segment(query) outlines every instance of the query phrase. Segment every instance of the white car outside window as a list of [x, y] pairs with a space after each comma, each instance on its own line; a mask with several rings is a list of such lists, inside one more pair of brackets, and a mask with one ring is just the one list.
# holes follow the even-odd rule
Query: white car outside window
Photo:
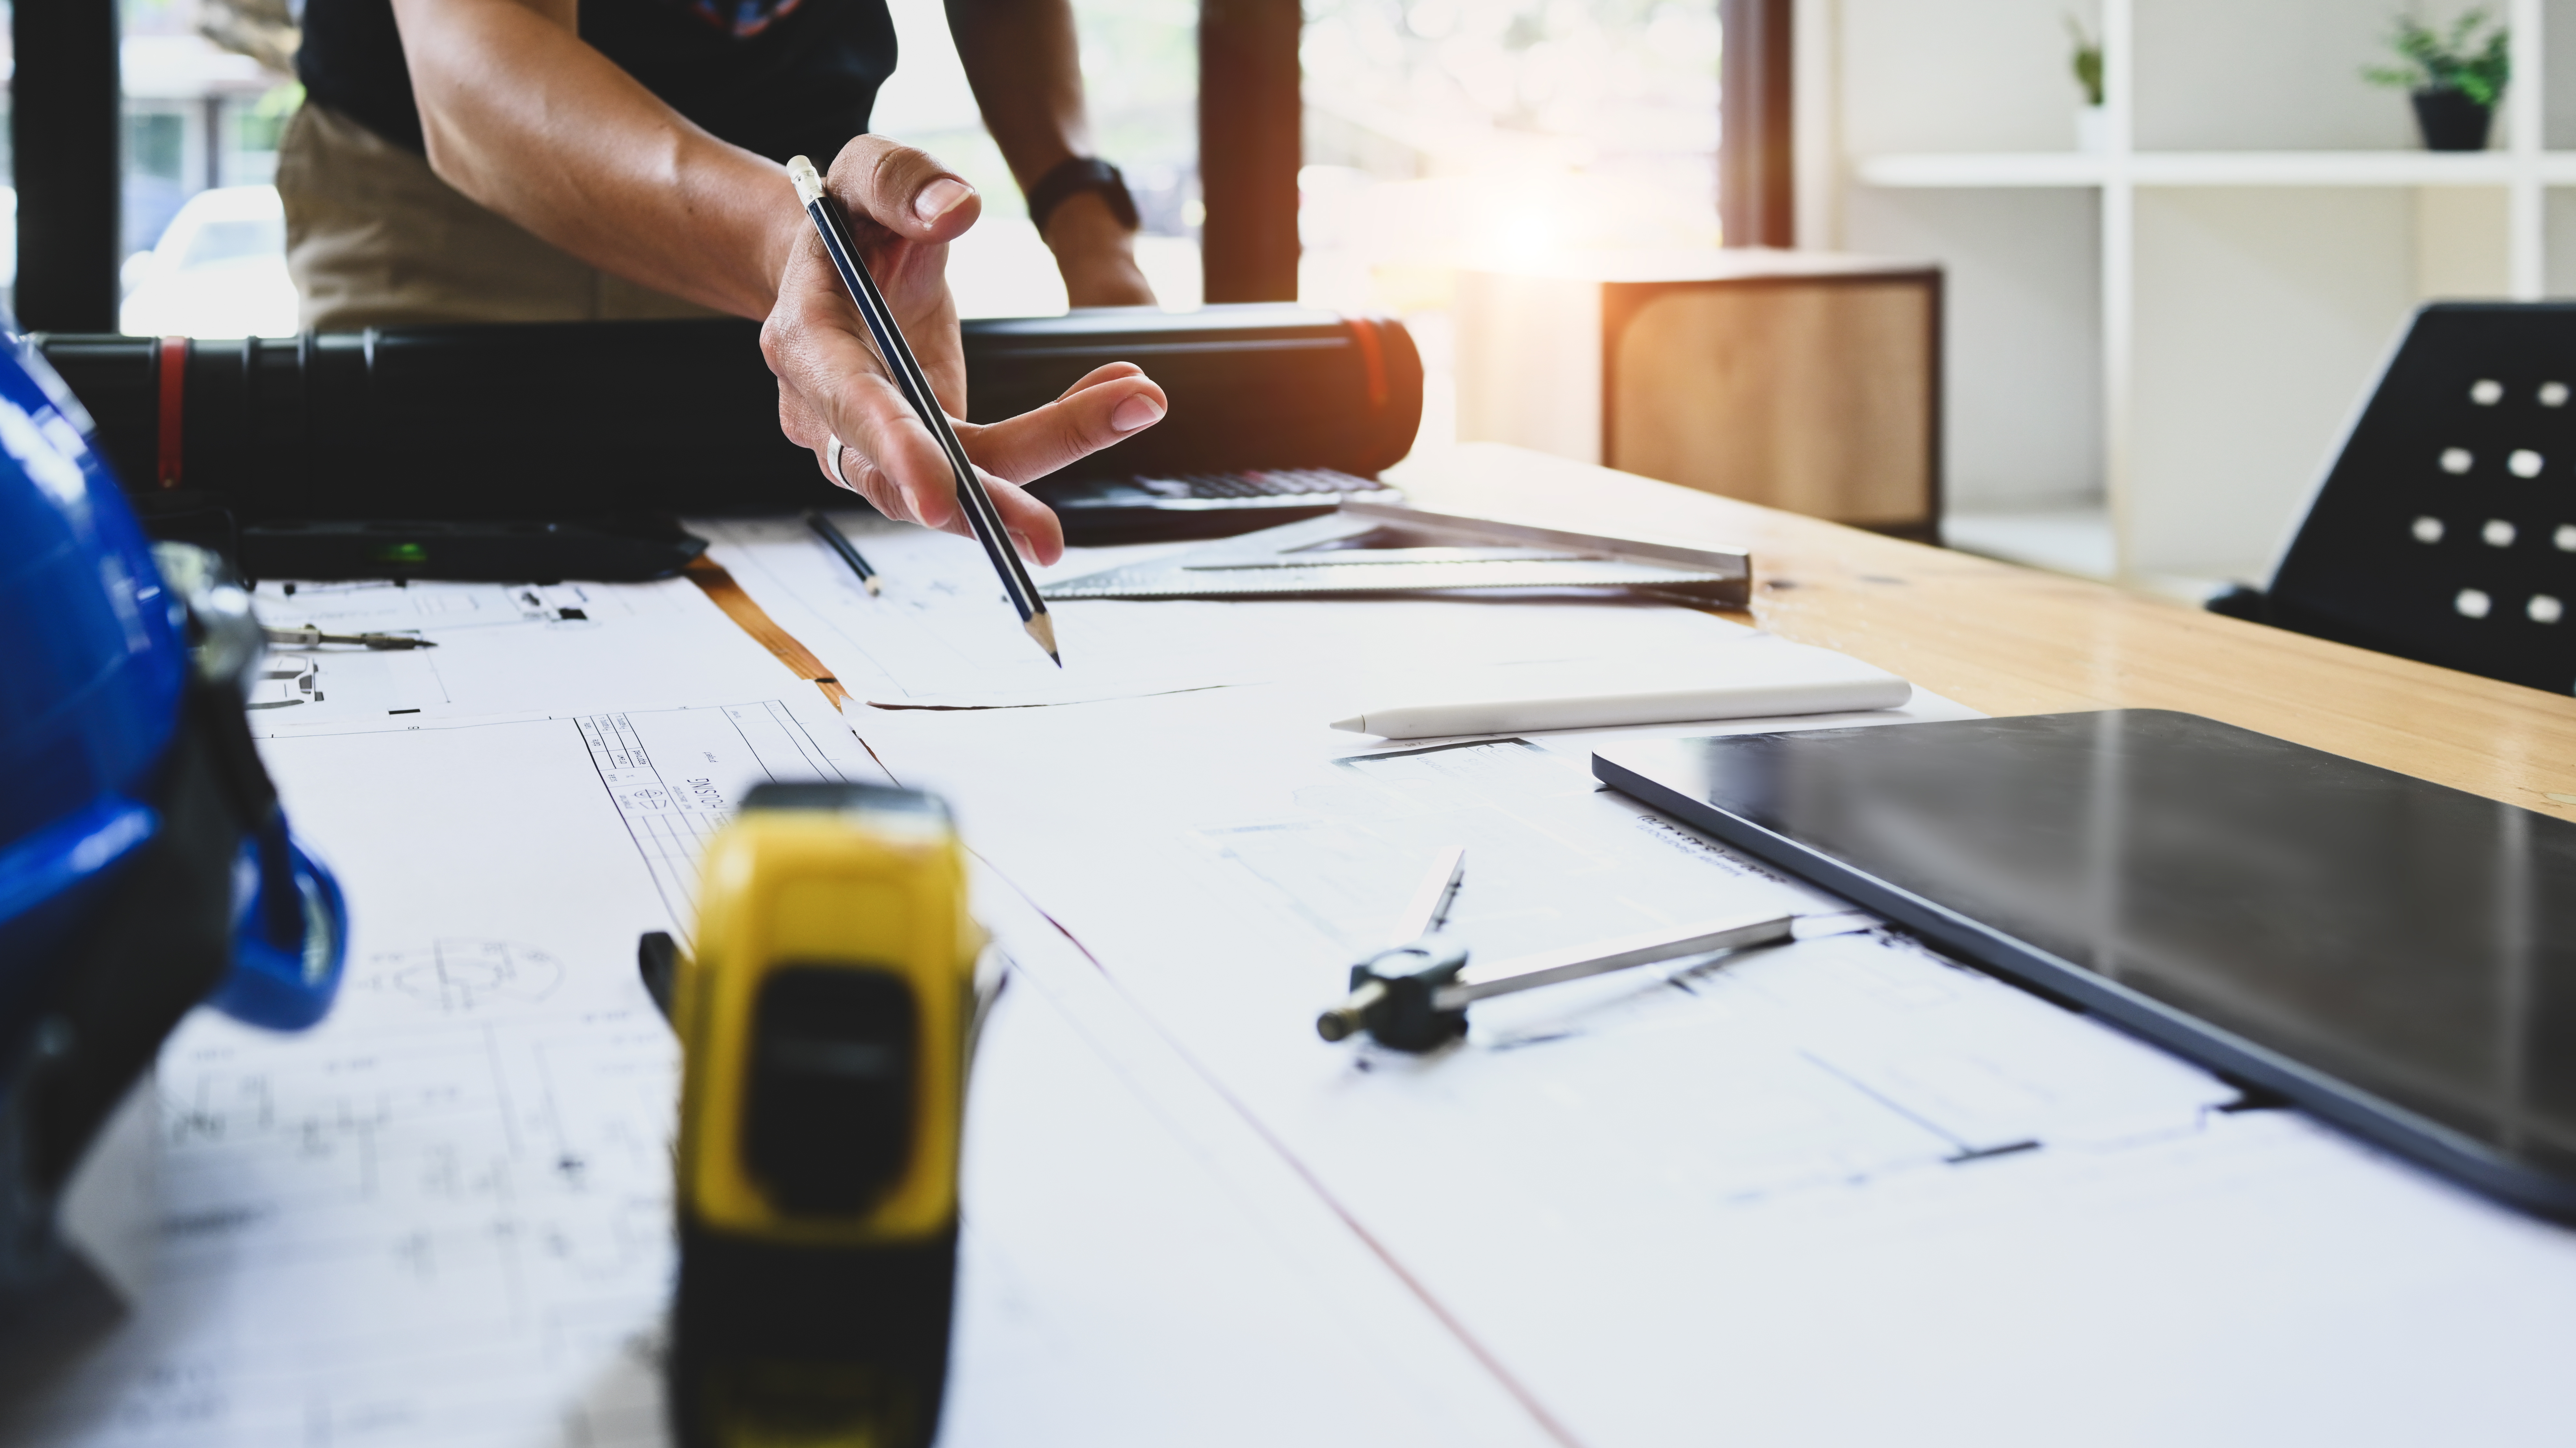
[[298, 331], [298, 297], [286, 266], [284, 216], [278, 193], [271, 186], [240, 186], [201, 191], [183, 205], [152, 250], [134, 254], [125, 265], [126, 296], [120, 312], [120, 329], [128, 335], [213, 337], [286, 336]]

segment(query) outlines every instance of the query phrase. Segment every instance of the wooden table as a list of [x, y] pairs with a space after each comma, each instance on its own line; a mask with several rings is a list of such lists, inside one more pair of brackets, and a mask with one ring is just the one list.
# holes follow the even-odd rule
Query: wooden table
[[1421, 505], [1520, 521], [1678, 542], [1749, 547], [1755, 559], [1755, 591], [1749, 621], [1786, 638], [1846, 652], [1976, 709], [1999, 716], [2134, 706], [2190, 711], [2540, 812], [2576, 821], [2576, 700], [2209, 614], [2157, 597], [1902, 541], [1509, 446], [1472, 443], [1415, 458], [1388, 474]]

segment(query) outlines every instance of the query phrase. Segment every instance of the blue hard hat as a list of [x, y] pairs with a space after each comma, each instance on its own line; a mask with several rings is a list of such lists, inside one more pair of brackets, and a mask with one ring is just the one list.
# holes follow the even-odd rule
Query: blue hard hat
[[176, 732], [187, 658], [178, 601], [163, 585], [144, 536], [98, 455], [87, 445], [88, 416], [26, 343], [12, 335], [0, 360], [0, 681], [0, 761], [13, 785], [0, 793], [0, 1022], [38, 982], [27, 980], [80, 921], [84, 899], [156, 828], [150, 786]]
[[[116, 876], [164, 827], [160, 795], [189, 712], [192, 617], [188, 601], [168, 580], [104, 462], [89, 444], [90, 418], [40, 356], [0, 318], [0, 765], [11, 785], [0, 793], [0, 1052], [53, 991]], [[232, 856], [205, 862], [235, 880], [230, 971], [210, 999], [234, 1015], [259, 1024], [294, 1028], [320, 1018], [337, 986], [345, 940], [339, 887], [286, 833], [272, 806], [267, 821], [246, 820]]]

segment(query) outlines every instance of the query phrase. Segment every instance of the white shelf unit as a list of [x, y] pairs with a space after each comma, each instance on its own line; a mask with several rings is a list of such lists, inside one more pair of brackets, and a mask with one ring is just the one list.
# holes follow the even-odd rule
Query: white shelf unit
[[2510, 153], [2352, 152], [2209, 152], [2130, 153], [2117, 180], [2110, 156], [2072, 152], [1887, 154], [1856, 158], [1853, 173], [1862, 184], [1883, 187], [1953, 188], [2096, 187], [2123, 181], [2130, 186], [2207, 187], [2244, 186], [2378, 187], [2564, 185], [2576, 182], [2576, 153], [2543, 153], [2527, 159]]
[[2043, 514], [2103, 505], [2120, 574], [2139, 579], [2262, 577], [2387, 346], [2417, 302], [2439, 298], [2538, 298], [2549, 292], [2553, 207], [2575, 208], [2576, 166], [2576, 109], [2550, 103], [2547, 36], [2576, 40], [2576, 13], [2548, 27], [2553, 0], [2508, 0], [2514, 68], [2493, 150], [2474, 154], [2407, 150], [2414, 124], [2403, 94], [2366, 87], [2357, 74], [2401, 8], [2439, 22], [2465, 6], [2358, 0], [2092, 0], [2074, 12], [2104, 42], [2106, 95], [2098, 150], [2074, 150], [2077, 98], [2061, 5], [2044, 0], [1798, 0], [1800, 245], [1935, 258], [1949, 268], [1950, 501], [1961, 511]]

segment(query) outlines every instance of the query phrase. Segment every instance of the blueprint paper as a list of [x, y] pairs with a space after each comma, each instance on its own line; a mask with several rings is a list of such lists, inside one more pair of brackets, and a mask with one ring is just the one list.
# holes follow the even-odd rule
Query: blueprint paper
[[[0, 1439], [51, 1445], [644, 1445], [664, 1442], [659, 1362], [672, 1269], [669, 1185], [677, 1050], [635, 978], [635, 935], [687, 925], [698, 846], [762, 778], [884, 778], [818, 695], [803, 691], [704, 708], [598, 708], [559, 716], [312, 720], [264, 745], [298, 829], [337, 867], [354, 903], [350, 975], [335, 1013], [310, 1035], [271, 1036], [201, 1012], [167, 1045], [160, 1070], [161, 1195], [149, 1219], [159, 1264], [136, 1316], [46, 1395], [16, 1404]], [[1542, 1442], [1508, 1394], [1233, 1114], [1154, 1036], [1042, 918], [999, 895], [981, 910], [1007, 944], [1024, 938], [1038, 983], [1009, 990], [986, 1029], [970, 1106], [959, 1322], [947, 1444], [1204, 1442], [1249, 1410], [1276, 1432], [1232, 1441], [1418, 1443], [1465, 1425], [1480, 1443]]]
[[268, 1035], [201, 1011], [166, 1045], [160, 1070], [163, 1194], [157, 1271], [137, 1317], [48, 1402], [31, 1406], [34, 1441], [107, 1444], [660, 1442], [655, 1360], [670, 1267], [668, 1160], [677, 1049], [634, 972], [635, 936], [685, 922], [689, 857], [705, 828], [762, 778], [879, 777], [821, 700], [790, 697], [696, 710], [644, 710], [389, 729], [374, 719], [267, 741], [265, 753], [298, 829], [338, 870], [353, 905], [349, 973], [334, 1014], [306, 1036]]
[[1272, 1147], [1051, 923], [984, 871], [975, 882], [980, 916], [1010, 944], [1016, 969], [976, 1061], [966, 1169], [966, 1231], [961, 1316], [942, 1444], [958, 1445], [1351, 1444], [1412, 1448], [1428, 1443], [1540, 1446], [1551, 1438], [1456, 1335]]
[[433, 649], [377, 650], [335, 645], [270, 650], [248, 703], [254, 732], [264, 735], [371, 720], [392, 724], [483, 715], [574, 712], [608, 703], [631, 706], [686, 704], [765, 696], [780, 689], [785, 670], [685, 578], [640, 584], [511, 585], [426, 582], [260, 583], [252, 598], [262, 623], [283, 629], [313, 625], [335, 633], [374, 632], [412, 634], [435, 643]]
[[[1768, 906], [1783, 885], [1708, 840], [1698, 877], [1666, 868], [1678, 825], [1615, 795], [1586, 793], [1577, 750], [1543, 761], [1508, 741], [1444, 751], [1354, 750], [1295, 689], [1272, 687], [1012, 714], [851, 714], [873, 751], [899, 779], [937, 782], [984, 831], [986, 856], [1101, 961], [1107, 974], [1196, 1058], [1574, 1441], [1600, 1445], [1710, 1442], [2115, 1443], [2421, 1443], [2471, 1421], [2478, 1442], [2549, 1442], [2559, 1431], [2549, 1354], [2576, 1342], [2576, 1237], [2472, 1198], [2285, 1112], [2235, 1110], [2235, 1090], [2201, 1070], [1885, 931], [1823, 939], [1692, 966], [1625, 973], [1478, 1005], [1465, 1043], [1428, 1057], [1320, 1044], [1310, 1024], [1440, 842], [1469, 847], [1455, 919], [1478, 950], [1539, 948], [1584, 927]], [[1635, 868], [1608, 885], [1589, 862], [1604, 850]]]
[[[0, 1433], [44, 1445], [657, 1443], [674, 1051], [633, 976], [636, 932], [686, 926], [694, 850], [759, 778], [882, 775], [944, 791], [991, 869], [978, 904], [1022, 964], [987, 1037], [970, 1107], [962, 1289], [949, 1443], [2020, 1443], [2553, 1442], [2558, 1378], [2576, 1333], [2576, 1255], [2567, 1233], [2488, 1206], [2284, 1112], [2237, 1110], [2225, 1082], [1881, 930], [1619, 974], [1478, 1005], [1465, 1043], [1430, 1059], [1318, 1043], [1310, 1022], [1439, 844], [1470, 848], [1457, 920], [1482, 957], [1736, 909], [1835, 905], [1588, 781], [1589, 739], [1769, 728], [1759, 720], [1390, 750], [1325, 727], [1366, 674], [1332, 652], [1421, 663], [1739, 636], [1703, 615], [1568, 604], [1228, 605], [1221, 626], [1174, 613], [1092, 622], [1104, 664], [1186, 692], [1028, 708], [849, 710], [848, 728], [684, 584], [566, 594], [496, 590], [348, 600], [327, 626], [439, 629], [435, 676], [320, 657], [310, 697], [253, 715], [290, 809], [357, 904], [349, 987], [331, 1021], [305, 1038], [192, 1020], [163, 1058], [160, 1271], [136, 1320]], [[950, 558], [957, 602], [878, 639], [859, 603], [762, 578], [803, 568], [782, 533], [727, 566], [839, 672], [905, 698], [1030, 699], [1023, 637]], [[1877, 721], [1965, 714], [1924, 693]]]

